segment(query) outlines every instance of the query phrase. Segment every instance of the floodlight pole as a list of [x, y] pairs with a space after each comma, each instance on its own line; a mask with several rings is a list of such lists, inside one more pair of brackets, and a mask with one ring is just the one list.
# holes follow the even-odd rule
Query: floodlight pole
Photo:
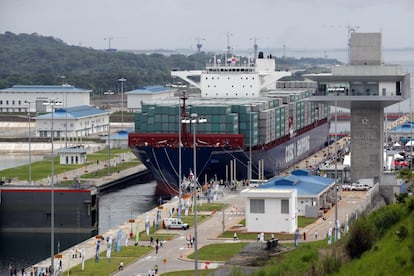
[[54, 218], [55, 214], [54, 205], [54, 140], [54, 116], [55, 106], [59, 106], [63, 104], [62, 103], [59, 99], [49, 99], [48, 101], [43, 104], [46, 105], [50, 105], [52, 109], [51, 118], [51, 159], [52, 157], [51, 164], [51, 273], [54, 273], [54, 233], [55, 231], [54, 226], [55, 222]]
[[[107, 136], [108, 146], [108, 150], [107, 173], [108, 177], [110, 174], [110, 150], [111, 146], [110, 133], [110, 113], [109, 111], [108, 120], [108, 131]], [[106, 95], [107, 95], [108, 101], [108, 108], [110, 105], [110, 95], [112, 95], [115, 93], [110, 90], [103, 93]], [[110, 112], [110, 109], [109, 110]]]
[[124, 90], [124, 83], [126, 80], [126, 79], [122, 77], [117, 80], [120, 82], [121, 82], [121, 128], [123, 128], [124, 119], [123, 116], [123, 112], [124, 102], [123, 98]]

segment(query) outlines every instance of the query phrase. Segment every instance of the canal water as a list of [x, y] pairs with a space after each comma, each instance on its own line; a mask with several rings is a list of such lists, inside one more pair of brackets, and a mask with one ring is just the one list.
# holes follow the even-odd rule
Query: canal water
[[[157, 197], [154, 195], [156, 183], [154, 181], [147, 183], [134, 185], [126, 188], [100, 196], [99, 213], [99, 233], [104, 233], [108, 230], [116, 227], [127, 222], [130, 218], [134, 218], [143, 213], [155, 207], [157, 202]], [[9, 233], [5, 234], [0, 232], [0, 275], [8, 275], [8, 268], [10, 264], [17, 268], [18, 272], [23, 268], [28, 267], [50, 256], [50, 234], [28, 233]], [[55, 249], [64, 250], [80, 242], [89, 238], [89, 236], [79, 233], [67, 234], [55, 233]]]

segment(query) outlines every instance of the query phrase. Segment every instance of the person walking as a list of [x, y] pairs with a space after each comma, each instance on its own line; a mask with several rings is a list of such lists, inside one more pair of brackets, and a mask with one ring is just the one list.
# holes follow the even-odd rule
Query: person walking
[[237, 239], [237, 234], [238, 233], [234, 232], [233, 239], [235, 242]]
[[124, 261], [120, 261], [119, 268], [120, 271], [123, 270], [124, 263], [122, 262]]
[[316, 229], [314, 235], [315, 241], [318, 237], [318, 232]]

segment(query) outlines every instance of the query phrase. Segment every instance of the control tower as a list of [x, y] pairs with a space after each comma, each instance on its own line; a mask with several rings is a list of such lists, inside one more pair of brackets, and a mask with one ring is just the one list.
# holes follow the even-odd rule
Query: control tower
[[318, 82], [318, 88], [314, 96], [310, 97], [310, 101], [327, 104], [338, 107], [349, 108], [351, 112], [351, 181], [355, 183], [358, 179], [371, 178], [380, 182], [383, 170], [384, 124], [384, 107], [403, 101], [409, 97], [410, 87], [410, 75], [402, 71], [401, 65], [384, 65], [382, 57], [381, 33], [359, 33], [353, 32], [350, 37], [349, 65], [333, 66], [330, 74], [310, 74], [305, 77]]

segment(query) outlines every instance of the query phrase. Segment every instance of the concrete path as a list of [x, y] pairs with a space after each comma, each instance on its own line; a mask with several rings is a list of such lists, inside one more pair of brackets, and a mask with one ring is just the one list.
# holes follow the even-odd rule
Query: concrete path
[[[153, 268], [156, 263], [159, 268], [159, 272], [182, 270], [191, 270], [195, 268], [194, 260], [187, 259], [186, 256], [193, 252], [195, 248], [187, 248], [186, 236], [190, 234], [194, 236], [194, 228], [187, 230], [174, 230], [180, 236], [174, 240], [166, 241], [157, 254], [153, 251], [134, 262], [115, 274], [120, 276], [129, 275], [148, 275], [148, 270]], [[232, 243], [234, 239], [221, 239], [217, 238], [223, 231], [223, 212], [217, 212], [208, 219], [198, 225], [198, 249], [207, 244], [218, 243]], [[225, 203], [231, 206], [224, 211], [224, 229], [228, 230], [241, 221], [245, 216], [245, 198], [239, 195], [240, 189], [237, 191], [224, 191], [223, 196], [219, 198], [217, 202]], [[346, 214], [350, 218], [352, 214], [356, 212], [364, 199], [363, 192], [340, 192], [341, 199], [338, 204], [338, 218], [341, 224], [345, 223]], [[328, 229], [334, 226], [335, 216], [335, 208], [333, 208], [325, 214], [324, 219], [320, 218], [313, 224], [301, 229], [301, 234], [306, 233], [308, 241], [315, 240], [315, 230], [318, 234], [316, 239], [325, 239]], [[96, 250], [96, 238], [90, 238], [74, 247], [61, 252], [62, 256], [63, 271], [81, 263], [81, 258], [72, 259], [71, 256], [73, 249], [84, 250], [86, 259], [94, 258]], [[326, 153], [327, 149], [325, 149], [298, 163], [295, 167], [281, 173], [287, 173], [291, 170], [298, 168], [304, 168], [308, 167], [310, 163], [318, 164], [323, 162], [330, 158]], [[115, 238], [119, 230], [123, 231], [123, 245], [125, 237], [130, 231], [130, 223], [126, 222], [125, 224], [100, 234], [105, 237], [111, 236]], [[135, 220], [139, 222], [139, 232], [145, 231], [145, 222], [147, 215], [152, 220], [156, 215], [156, 208], [138, 216]], [[198, 269], [212, 268], [217, 267], [221, 263], [210, 263], [206, 264], [204, 260], [199, 260], [198, 265]], [[176, 209], [178, 205], [178, 199], [175, 198], [163, 205], [165, 210], [169, 210], [174, 207]], [[346, 146], [349, 140], [346, 137], [338, 142], [338, 150]], [[51, 259], [47, 259], [36, 265], [39, 267], [48, 267]], [[100, 247], [100, 252], [106, 251], [106, 240]], [[128, 172], [121, 171], [119, 177]], [[108, 181], [108, 179], [103, 178], [97, 181]], [[162, 218], [168, 217], [165, 213]], [[133, 241], [130, 241], [130, 245], [133, 246]]]

